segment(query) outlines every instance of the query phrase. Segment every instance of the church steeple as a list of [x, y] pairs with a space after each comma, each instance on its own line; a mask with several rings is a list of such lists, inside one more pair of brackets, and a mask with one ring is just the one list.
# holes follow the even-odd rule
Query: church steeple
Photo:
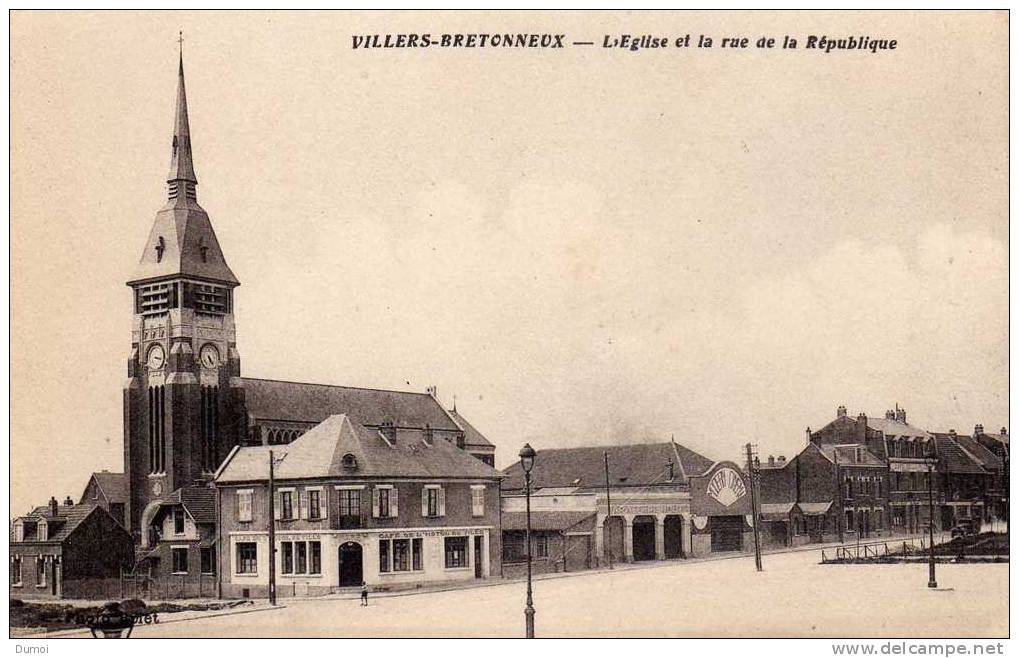
[[169, 185], [169, 198], [196, 198], [195, 188], [197, 184], [197, 180], [193, 165], [184, 74], [182, 54], [182, 49], [180, 49], [177, 94], [172, 142], [171, 163], [167, 181]]

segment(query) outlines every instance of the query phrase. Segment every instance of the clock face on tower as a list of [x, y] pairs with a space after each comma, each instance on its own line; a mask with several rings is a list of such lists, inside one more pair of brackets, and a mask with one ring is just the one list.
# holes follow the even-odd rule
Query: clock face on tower
[[151, 347], [148, 352], [146, 362], [147, 365], [150, 370], [157, 370], [163, 367], [165, 360], [165, 354], [161, 345], [157, 344]]
[[218, 367], [219, 363], [219, 353], [216, 347], [211, 344], [206, 344], [201, 348], [200, 355], [200, 360], [201, 364], [204, 368], [211, 369]]

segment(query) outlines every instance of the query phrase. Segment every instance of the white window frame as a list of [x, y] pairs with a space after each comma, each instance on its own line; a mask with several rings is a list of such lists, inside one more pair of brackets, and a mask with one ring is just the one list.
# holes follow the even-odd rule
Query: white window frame
[[[485, 494], [486, 486], [482, 484], [478, 484], [470, 486], [471, 494], [471, 515], [474, 517], [480, 517], [485, 515]], [[478, 492], [480, 492], [480, 506], [475, 497], [478, 496]]]
[[176, 566], [173, 559], [174, 551], [180, 550], [184, 550], [186, 558], [185, 561], [185, 566], [189, 568], [184, 571], [171, 571], [172, 575], [185, 575], [189, 573], [190, 552], [188, 545], [171, 545], [171, 566], [172, 570]]
[[48, 575], [46, 565], [48, 561], [47, 556], [41, 555], [36, 556], [36, 569], [37, 581], [36, 588], [44, 588], [48, 586]]
[[[233, 545], [231, 560], [234, 565], [233, 574], [240, 577], [257, 577], [259, 573], [260, 555], [259, 546], [258, 541], [251, 541], [236, 541]], [[254, 546], [255, 552], [255, 560], [254, 558], [255, 571], [251, 572], [240, 572], [241, 562], [239, 558], [239, 546], [249, 544]]]
[[[253, 521], [253, 489], [239, 489], [236, 491], [237, 497], [237, 521], [240, 523], [249, 523]], [[242, 509], [244, 509], [241, 503], [243, 497], [247, 499], [246, 512], [246, 518], [242, 518]]]
[[12, 587], [23, 587], [23, 567], [24, 563], [23, 556], [19, 555], [11, 555], [10, 566], [12, 573], [14, 573], [14, 566], [17, 562], [17, 580], [10, 583]]
[[[288, 521], [299, 519], [299, 500], [295, 501], [296, 496], [296, 488], [292, 487], [279, 487], [275, 490], [278, 496], [279, 508], [279, 520]], [[290, 505], [291, 517], [284, 516], [284, 512], [283, 497], [284, 493], [290, 494]]]
[[14, 542], [24, 542], [24, 523], [21, 519], [14, 522]]
[[[187, 513], [182, 504], [180, 507], [174, 507], [171, 513], [171, 521], [173, 524], [173, 536], [178, 537], [182, 537], [186, 535], [187, 531]], [[181, 531], [177, 533], [176, 526], [176, 521], [178, 508], [182, 517]]]
[[[308, 520], [317, 521], [327, 519], [328, 511], [328, 497], [325, 493], [325, 488], [322, 486], [311, 486], [304, 488], [307, 501], [307, 507], [308, 511], [307, 516]], [[311, 517], [311, 492], [318, 492], [319, 496], [319, 516]]]

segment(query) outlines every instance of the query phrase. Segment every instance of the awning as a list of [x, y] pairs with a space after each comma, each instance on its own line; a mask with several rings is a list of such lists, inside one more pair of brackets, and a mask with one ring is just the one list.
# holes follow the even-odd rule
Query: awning
[[905, 462], [889, 461], [889, 467], [891, 472], [927, 472], [928, 468], [924, 462]]
[[762, 503], [760, 506], [761, 519], [765, 521], [783, 521], [788, 520], [789, 514], [795, 505], [792, 501], [787, 503]]
[[800, 509], [804, 515], [822, 515], [826, 514], [832, 505], [832, 501], [820, 502], [804, 503], [806, 502], [797, 503]]
[[[554, 531], [588, 532], [594, 529], [595, 512], [560, 512], [531, 512], [531, 530]], [[501, 520], [502, 530], [526, 530], [526, 512], [503, 512]]]

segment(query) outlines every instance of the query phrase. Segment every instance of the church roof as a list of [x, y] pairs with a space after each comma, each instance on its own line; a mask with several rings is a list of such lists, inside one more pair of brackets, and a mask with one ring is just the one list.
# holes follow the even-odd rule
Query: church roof
[[379, 425], [388, 420], [398, 427], [423, 428], [426, 424], [436, 430], [459, 431], [460, 429], [434, 397], [426, 393], [408, 392], [249, 378], [243, 378], [247, 411], [257, 419], [285, 420], [318, 423], [333, 415], [344, 414], [360, 424]]
[[207, 213], [197, 204], [195, 188], [197, 180], [194, 172], [182, 59], [178, 74], [178, 89], [171, 149], [171, 164], [168, 180], [170, 192], [168, 202], [157, 214], [140, 261], [131, 278], [129, 285], [148, 280], [187, 277], [224, 283], [233, 286], [240, 284], [226, 263]]
[[[614, 486], [687, 485], [688, 477], [699, 475], [710, 468], [713, 461], [675, 442], [648, 444], [600, 446], [538, 450], [532, 471], [532, 486], [539, 488], [573, 486], [584, 488], [605, 487], [604, 453], [608, 451], [609, 459], [610, 483]], [[522, 468], [519, 461], [502, 471], [508, 476], [503, 489], [522, 489], [524, 485]], [[668, 465], [670, 461], [674, 464], [672, 482], [668, 481]]]
[[[393, 446], [377, 430], [367, 428], [346, 415], [333, 415], [289, 444], [278, 446], [252, 446], [236, 448], [222, 465], [216, 479], [219, 484], [263, 481], [268, 479], [268, 454], [271, 449], [275, 458], [274, 477], [279, 480], [341, 477], [346, 478], [369, 478], [410, 477], [445, 479], [450, 478], [472, 478], [495, 479], [500, 477], [499, 472], [446, 441], [438, 438], [427, 444], [420, 431], [398, 431]], [[353, 455], [357, 467], [351, 468], [343, 463], [346, 455]]]

